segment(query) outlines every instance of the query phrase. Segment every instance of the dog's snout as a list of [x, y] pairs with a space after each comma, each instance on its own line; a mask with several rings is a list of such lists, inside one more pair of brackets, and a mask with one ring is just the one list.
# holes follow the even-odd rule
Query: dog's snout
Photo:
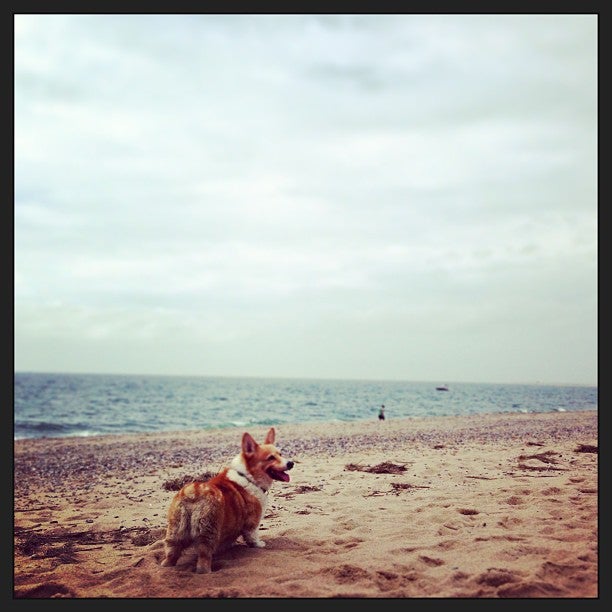
[[294, 467], [294, 462], [290, 461], [287, 462], [287, 468], [285, 469], [289, 470], [292, 469], [293, 465]]

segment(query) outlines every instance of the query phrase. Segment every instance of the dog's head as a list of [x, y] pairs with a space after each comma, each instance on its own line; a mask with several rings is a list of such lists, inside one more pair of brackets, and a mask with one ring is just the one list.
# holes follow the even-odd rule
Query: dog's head
[[275, 428], [270, 428], [263, 443], [259, 445], [249, 433], [245, 432], [242, 438], [242, 459], [247, 470], [255, 481], [266, 489], [271, 485], [273, 480], [289, 482], [291, 478], [287, 472], [293, 467], [294, 463], [284, 459], [278, 449], [274, 446], [275, 434]]

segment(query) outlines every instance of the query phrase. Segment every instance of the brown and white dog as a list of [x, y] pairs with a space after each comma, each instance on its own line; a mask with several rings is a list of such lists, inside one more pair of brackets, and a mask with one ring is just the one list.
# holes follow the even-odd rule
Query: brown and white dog
[[259, 445], [249, 433], [243, 433], [241, 452], [216, 476], [205, 482], [193, 482], [186, 485], [174, 496], [168, 511], [168, 524], [164, 541], [165, 555], [161, 566], [175, 566], [184, 548], [195, 544], [197, 555], [196, 573], [211, 573], [212, 559], [215, 552], [230, 545], [241, 535], [249, 547], [264, 547], [266, 543], [259, 539], [258, 529], [265, 510], [268, 492], [274, 480], [289, 482], [290, 478], [287, 472], [295, 464], [291, 461], [286, 461], [274, 445], [275, 429], [270, 427], [263, 444]]

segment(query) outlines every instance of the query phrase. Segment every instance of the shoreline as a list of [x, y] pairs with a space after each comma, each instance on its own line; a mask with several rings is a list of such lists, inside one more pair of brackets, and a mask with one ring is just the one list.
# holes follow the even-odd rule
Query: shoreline
[[[261, 550], [248, 548], [240, 541], [214, 561], [212, 575], [195, 575], [188, 558], [175, 569], [159, 567], [166, 509], [174, 492], [167, 487], [175, 480], [220, 469], [238, 452], [243, 426], [213, 430], [14, 440], [14, 596], [19, 598], [82, 597], [366, 597], [598, 597], [597, 475], [598, 410], [570, 412], [494, 414], [444, 417], [406, 417], [396, 419], [323, 423], [283, 424], [276, 426], [278, 449], [296, 464], [289, 483], [275, 483], [261, 529], [268, 546]], [[269, 427], [260, 426], [247, 430], [260, 442]], [[368, 471], [373, 467], [393, 464], [398, 472]]]

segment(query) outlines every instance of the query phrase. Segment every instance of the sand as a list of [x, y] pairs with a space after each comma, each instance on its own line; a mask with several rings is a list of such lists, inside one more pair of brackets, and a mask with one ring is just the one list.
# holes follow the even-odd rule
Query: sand
[[[277, 426], [277, 447], [295, 463], [290, 483], [274, 483], [260, 532], [267, 548], [249, 548], [241, 541], [215, 557], [211, 574], [195, 574], [193, 550], [188, 550], [175, 568], [161, 568], [166, 511], [178, 482], [217, 471], [238, 452], [243, 429], [18, 441], [14, 445], [14, 598], [598, 598], [598, 419], [596, 411], [567, 413], [483, 415], [460, 417], [389, 419], [383, 422], [333, 423]], [[260, 442], [268, 429], [259, 427], [249, 431]]]

